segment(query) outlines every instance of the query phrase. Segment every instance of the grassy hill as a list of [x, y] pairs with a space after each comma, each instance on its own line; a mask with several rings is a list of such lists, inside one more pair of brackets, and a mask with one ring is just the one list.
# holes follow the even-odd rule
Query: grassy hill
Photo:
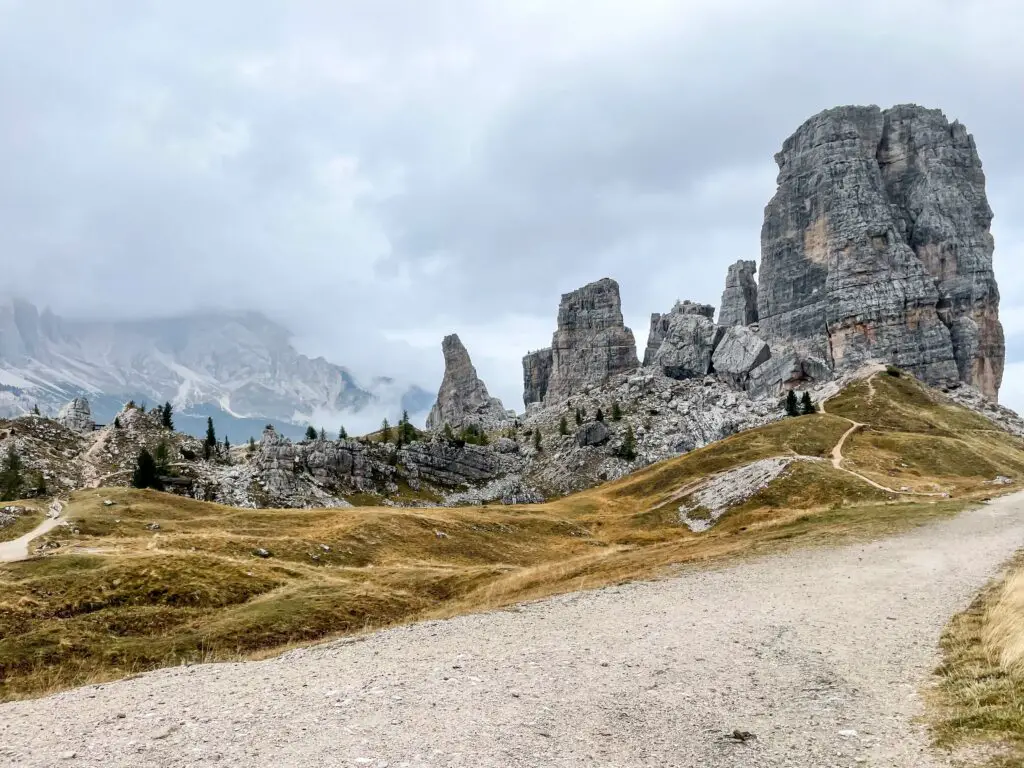
[[[439, 509], [252, 510], [224, 507], [154, 492], [111, 488], [75, 492], [65, 514], [73, 523], [44, 537], [59, 547], [43, 558], [0, 566], [0, 699], [23, 697], [78, 684], [116, 678], [163, 665], [267, 654], [300, 643], [416, 619], [488, 609], [547, 595], [665, 573], [668, 567], [760, 554], [796, 544], [825, 544], [900, 530], [957, 511], [974, 500], [1017, 487], [1024, 476], [1024, 443], [907, 377], [882, 374], [851, 386], [827, 404], [827, 413], [792, 418], [743, 433], [605, 485], [543, 505]], [[711, 529], [697, 534], [681, 521], [679, 510], [715, 476], [773, 456], [793, 459], [780, 476], [733, 505]], [[855, 422], [864, 424], [847, 437], [837, 467], [831, 455]], [[994, 486], [997, 475], [1012, 481]]]

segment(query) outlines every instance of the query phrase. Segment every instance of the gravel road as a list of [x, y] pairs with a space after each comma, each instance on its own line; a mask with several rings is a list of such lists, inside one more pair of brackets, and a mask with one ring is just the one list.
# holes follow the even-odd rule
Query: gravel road
[[[0, 764], [12, 766], [507, 766], [791, 766], [795, 768], [861, 766], [932, 768], [948, 764], [928, 748], [925, 733], [912, 721], [921, 711], [920, 693], [937, 661], [936, 644], [941, 628], [1024, 541], [1024, 494], [1016, 494], [950, 520], [876, 543], [794, 552], [711, 570], [686, 572], [672, 578], [562, 597], [507, 610], [385, 631], [361, 639], [304, 649], [267, 662], [193, 666], [0, 707]], [[757, 736], [742, 742], [726, 737], [737, 729]]]

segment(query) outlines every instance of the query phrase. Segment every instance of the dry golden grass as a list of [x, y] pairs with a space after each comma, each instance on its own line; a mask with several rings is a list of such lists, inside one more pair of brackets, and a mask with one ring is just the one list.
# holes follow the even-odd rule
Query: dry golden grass
[[953, 618], [942, 637], [943, 663], [938, 670], [940, 682], [930, 701], [930, 712], [937, 744], [950, 748], [982, 746], [979, 760], [992, 768], [1024, 765], [1024, 552], [1013, 561], [1005, 576], [989, 585], [975, 600], [968, 610]]
[[[364, 507], [340, 510], [257, 510], [230, 508], [150, 491], [107, 489], [76, 492], [65, 512], [79, 533], [61, 527], [46, 536], [62, 546], [46, 558], [0, 566], [0, 699], [24, 697], [88, 682], [107, 680], [170, 664], [265, 655], [293, 645], [407, 621], [487, 609], [562, 592], [663, 574], [675, 567], [756, 555], [795, 545], [830, 544], [900, 531], [961, 509], [966, 501], [990, 489], [958, 478], [921, 476], [926, 482], [947, 483], [956, 498], [943, 501], [910, 499], [881, 491], [823, 461], [796, 461], [785, 474], [703, 533], [696, 535], [678, 521], [679, 499], [705, 476], [765, 457], [791, 454], [825, 458], [850, 424], [839, 416], [818, 414], [768, 425], [645, 469], [612, 483], [541, 505], [408, 509]], [[892, 393], [914, 425], [889, 424], [888, 432], [930, 430], [930, 402], [904, 383]], [[884, 393], [865, 405], [863, 392], [844, 395], [841, 407], [869, 410]], [[995, 467], [1024, 459], [1009, 443]], [[946, 451], [947, 442], [935, 440], [936, 451]]]
[[27, 513], [19, 517], [15, 522], [8, 526], [0, 528], [0, 542], [12, 541], [30, 532], [42, 522], [45, 514], [43, 505], [37, 500], [25, 500], [0, 503], [0, 507], [7, 506], [21, 507], [26, 509]]

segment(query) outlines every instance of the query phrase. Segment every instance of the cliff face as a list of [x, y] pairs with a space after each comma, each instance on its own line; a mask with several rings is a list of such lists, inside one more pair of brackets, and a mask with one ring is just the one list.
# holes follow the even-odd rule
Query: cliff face
[[983, 171], [972, 139], [958, 122], [950, 125], [940, 111], [902, 105], [884, 112], [876, 107], [840, 107], [813, 116], [786, 141], [776, 159], [779, 166], [778, 191], [766, 208], [762, 236], [761, 278], [757, 296], [759, 329], [765, 337], [801, 342], [837, 367], [857, 364], [871, 357], [887, 360], [932, 383], [962, 379], [994, 398], [1001, 382], [1004, 354], [1002, 330], [998, 320], [998, 292], [992, 271], [991, 211], [985, 197]]
[[446, 423], [454, 429], [472, 424], [489, 428], [508, 421], [509, 417], [499, 399], [490, 396], [484, 383], [478, 376], [465, 347], [456, 333], [443, 338], [442, 347], [445, 363], [445, 370], [436, 401], [427, 418], [426, 425], [428, 429], [442, 429]]
[[538, 403], [542, 402], [546, 394], [551, 373], [552, 365], [552, 349], [548, 347], [528, 354], [523, 357], [524, 395], [524, 404]]
[[557, 329], [552, 338], [550, 372], [543, 387], [546, 349], [524, 359], [525, 400], [541, 391], [544, 402], [554, 402], [565, 399], [589, 386], [600, 386], [614, 375], [635, 369], [639, 366], [633, 332], [624, 326], [618, 283], [610, 278], [604, 278], [562, 296], [558, 314]]

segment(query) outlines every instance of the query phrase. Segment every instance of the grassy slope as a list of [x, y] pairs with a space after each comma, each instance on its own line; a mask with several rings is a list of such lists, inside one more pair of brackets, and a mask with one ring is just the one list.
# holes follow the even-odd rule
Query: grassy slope
[[[0, 698], [19, 697], [187, 660], [225, 659], [275, 651], [292, 644], [399, 622], [490, 608], [554, 593], [658, 574], [667, 566], [763, 553], [796, 543], [829, 543], [898, 530], [959, 510], [968, 499], [991, 491], [971, 463], [966, 478], [941, 461], [915, 463], [888, 483], [928, 482], [950, 487], [955, 498], [938, 503], [893, 496], [831, 466], [827, 461], [799, 462], [704, 534], [693, 534], [677, 520], [678, 496], [702, 477], [764, 457], [788, 454], [825, 457], [850, 423], [840, 416], [820, 414], [776, 423], [741, 434], [594, 489], [542, 505], [445, 509], [247, 510], [217, 506], [153, 492], [108, 489], [75, 493], [68, 510], [79, 534], [60, 528], [47, 535], [63, 545], [54, 556], [0, 567]], [[889, 436], [931, 435], [936, 420], [969, 419], [965, 412], [936, 405], [910, 380], [881, 382], [869, 404], [867, 389], [854, 389], [837, 402], [838, 409], [860, 409], [858, 421], [884, 398], [900, 403], [898, 419], [889, 411], [877, 415]], [[1013, 461], [1024, 462], [1024, 450], [1008, 443], [1000, 472]], [[256, 556], [258, 547], [271, 551], [269, 559]], [[935, 440], [940, 455], [947, 443]]]
[[29, 501], [3, 502], [0, 506], [12, 506], [25, 508], [27, 513], [19, 517], [15, 522], [8, 526], [0, 528], [0, 542], [12, 541], [30, 532], [42, 522], [45, 516], [44, 507], [36, 500]]

